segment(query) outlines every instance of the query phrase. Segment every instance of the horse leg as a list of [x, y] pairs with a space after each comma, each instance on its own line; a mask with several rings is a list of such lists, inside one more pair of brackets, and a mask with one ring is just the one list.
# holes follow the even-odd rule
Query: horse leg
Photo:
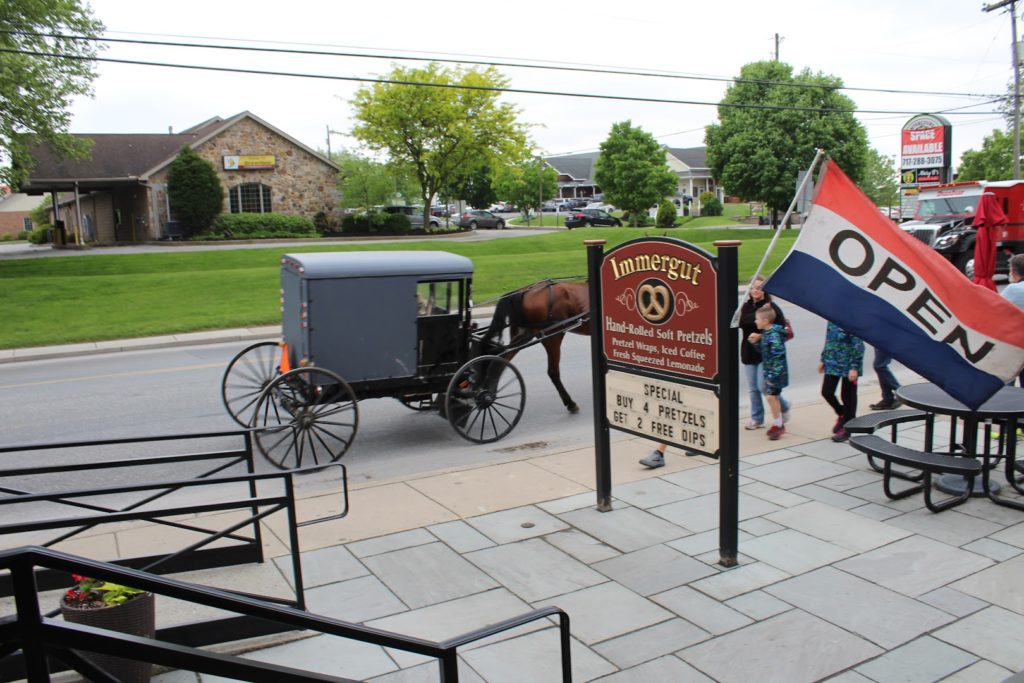
[[559, 334], [543, 340], [542, 344], [547, 354], [548, 365], [547, 369], [547, 373], [558, 393], [563, 403], [570, 413], [579, 413], [579, 406], [574, 402], [562, 383], [560, 377], [560, 348], [564, 334]]

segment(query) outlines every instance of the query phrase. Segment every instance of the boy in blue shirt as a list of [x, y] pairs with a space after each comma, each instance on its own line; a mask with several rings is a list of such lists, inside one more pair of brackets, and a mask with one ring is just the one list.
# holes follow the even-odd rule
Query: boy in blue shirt
[[769, 304], [758, 309], [755, 314], [755, 322], [760, 332], [751, 333], [748, 338], [761, 354], [764, 379], [764, 394], [772, 415], [772, 424], [767, 432], [768, 440], [778, 440], [785, 432], [780, 396], [782, 391], [788, 384], [788, 367], [785, 346], [785, 332], [782, 326], [775, 323], [776, 315], [775, 311]]

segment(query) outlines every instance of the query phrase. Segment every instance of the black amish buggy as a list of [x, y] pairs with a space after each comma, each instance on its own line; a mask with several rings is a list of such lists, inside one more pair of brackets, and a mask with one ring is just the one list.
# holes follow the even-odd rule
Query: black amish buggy
[[261, 342], [244, 349], [229, 363], [221, 383], [225, 408], [240, 425], [253, 428], [256, 444], [269, 461], [283, 469], [338, 460], [350, 446], [358, 427], [358, 400], [391, 396], [413, 410], [437, 410], [463, 438], [481, 444], [504, 438], [519, 422], [525, 403], [525, 387], [518, 369], [499, 355], [507, 350], [498, 342], [484, 341], [471, 322], [472, 261], [446, 252], [393, 252], [339, 252], [288, 254], [281, 258], [282, 343]]

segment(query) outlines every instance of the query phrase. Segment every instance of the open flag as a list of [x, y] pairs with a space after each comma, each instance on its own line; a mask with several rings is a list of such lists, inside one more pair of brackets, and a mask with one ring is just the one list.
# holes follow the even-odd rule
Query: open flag
[[889, 354], [974, 410], [1024, 368], [1024, 312], [995, 292], [970, 283], [956, 268], [928, 246], [902, 231], [881, 213], [831, 159], [824, 166], [811, 211], [790, 254], [765, 284], [765, 291], [814, 312]]

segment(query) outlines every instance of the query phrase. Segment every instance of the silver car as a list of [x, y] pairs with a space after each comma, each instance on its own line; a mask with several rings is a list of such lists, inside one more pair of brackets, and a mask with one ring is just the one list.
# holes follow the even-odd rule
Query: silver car
[[464, 211], [459, 217], [458, 222], [459, 227], [471, 229], [483, 228], [492, 229], [505, 229], [505, 220], [489, 211], [472, 209]]

